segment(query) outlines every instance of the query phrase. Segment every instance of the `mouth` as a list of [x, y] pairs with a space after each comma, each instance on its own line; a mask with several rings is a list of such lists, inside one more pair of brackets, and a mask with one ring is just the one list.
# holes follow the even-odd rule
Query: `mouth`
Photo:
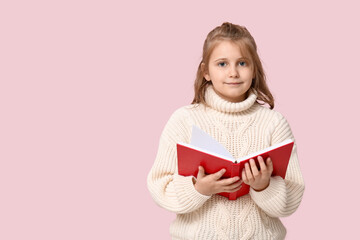
[[239, 85], [243, 83], [244, 82], [228, 82], [230, 83], [226, 83], [224, 84], [233, 85]]

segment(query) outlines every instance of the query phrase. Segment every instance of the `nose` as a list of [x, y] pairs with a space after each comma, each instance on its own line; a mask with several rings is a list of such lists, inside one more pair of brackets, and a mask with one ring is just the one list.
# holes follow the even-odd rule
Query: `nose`
[[236, 65], [232, 65], [229, 69], [229, 77], [236, 78], [240, 77], [239, 76], [239, 73]]

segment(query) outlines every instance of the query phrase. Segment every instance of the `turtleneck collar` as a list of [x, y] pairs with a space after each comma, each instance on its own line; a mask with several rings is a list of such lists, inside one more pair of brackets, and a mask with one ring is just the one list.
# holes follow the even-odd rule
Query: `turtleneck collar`
[[256, 101], [257, 97], [256, 93], [254, 91], [250, 91], [248, 97], [244, 100], [240, 102], [235, 102], [237, 103], [230, 102], [220, 97], [214, 90], [212, 85], [209, 85], [206, 90], [205, 93], [205, 100], [208, 105], [212, 108], [218, 111], [226, 113], [238, 113], [247, 110], [252, 106], [253, 106]]

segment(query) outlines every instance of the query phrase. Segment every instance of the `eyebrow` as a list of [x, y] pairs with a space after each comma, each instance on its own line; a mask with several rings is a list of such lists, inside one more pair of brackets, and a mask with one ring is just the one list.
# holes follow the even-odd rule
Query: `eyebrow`
[[[229, 60], [226, 58], [221, 58], [214, 60], [214, 62], [221, 60]], [[245, 57], [240, 57], [242, 58], [238, 58], [237, 60], [241, 60], [244, 59], [245, 60], [249, 60], [249, 59]]]

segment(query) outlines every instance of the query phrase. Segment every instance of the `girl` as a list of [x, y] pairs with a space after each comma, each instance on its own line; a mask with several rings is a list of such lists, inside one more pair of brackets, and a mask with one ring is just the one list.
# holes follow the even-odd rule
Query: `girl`
[[[199, 65], [194, 86], [195, 94], [192, 104], [178, 109], [171, 116], [162, 133], [155, 162], [148, 176], [148, 188], [153, 198], [158, 205], [177, 214], [176, 220], [169, 226], [172, 239], [204, 240], [217, 239], [285, 239], [286, 229], [278, 218], [288, 216], [298, 208], [304, 192], [304, 184], [298, 161], [295, 143], [290, 159], [285, 179], [272, 175], [272, 163], [270, 158], [266, 159], [258, 158], [260, 168], [259, 171], [252, 159], [245, 167], [241, 175], [233, 178], [223, 179], [224, 170], [211, 174], [206, 174], [200, 165], [197, 178], [178, 175], [176, 143], [181, 142], [190, 143], [192, 125], [195, 125], [209, 134], [226, 147], [235, 159], [284, 141], [289, 138], [294, 139], [288, 122], [282, 115], [274, 110], [274, 99], [267, 86], [263, 69], [257, 51], [256, 43], [248, 30], [244, 27], [225, 22], [210, 32], [204, 43], [202, 60]], [[233, 192], [239, 190], [242, 182], [250, 185], [250, 193], [235, 200], [230, 200], [216, 193], [223, 192]], [[265, 103], [269, 105], [270, 109], [264, 106]]]

